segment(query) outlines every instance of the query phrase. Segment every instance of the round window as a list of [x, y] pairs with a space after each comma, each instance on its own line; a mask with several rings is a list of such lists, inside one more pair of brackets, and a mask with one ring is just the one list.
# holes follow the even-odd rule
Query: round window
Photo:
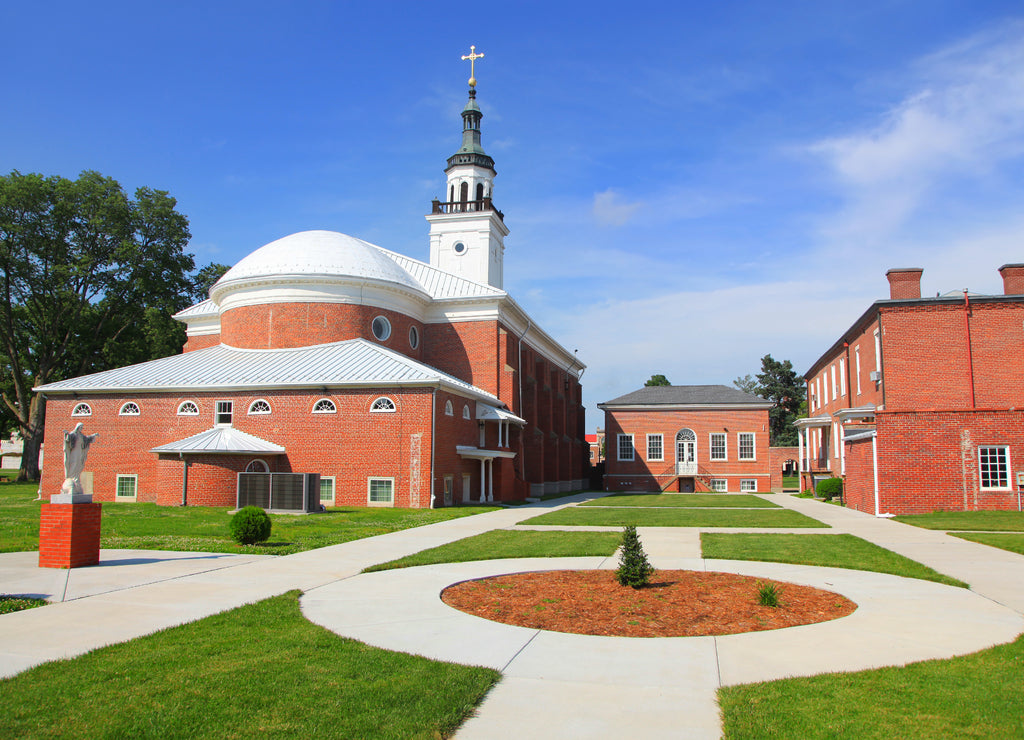
[[417, 349], [419, 341], [418, 331], [415, 326], [411, 326], [409, 330], [409, 343], [412, 349]]
[[375, 338], [380, 341], [385, 341], [390, 337], [391, 331], [391, 325], [388, 319], [383, 316], [377, 316], [372, 323], [372, 331]]
[[454, 244], [453, 248], [456, 254], [464, 254], [466, 251], [466, 247], [464, 243], [460, 241]]

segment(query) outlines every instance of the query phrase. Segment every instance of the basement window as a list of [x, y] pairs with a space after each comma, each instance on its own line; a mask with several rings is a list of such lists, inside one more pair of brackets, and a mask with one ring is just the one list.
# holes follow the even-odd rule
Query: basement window
[[116, 500], [121, 501], [135, 501], [137, 498], [137, 475], [133, 474], [129, 475], [116, 475]]

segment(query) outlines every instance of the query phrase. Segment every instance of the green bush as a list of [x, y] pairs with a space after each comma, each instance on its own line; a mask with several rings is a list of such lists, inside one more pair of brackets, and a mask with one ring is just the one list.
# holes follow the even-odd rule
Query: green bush
[[634, 526], [630, 525], [624, 527], [619, 566], [616, 573], [619, 584], [625, 586], [630, 586], [636, 589], [648, 584], [649, 578], [655, 571], [648, 561]]
[[44, 600], [25, 596], [9, 595], [0, 595], [0, 615], [42, 606], [48, 603]]
[[239, 510], [232, 518], [230, 524], [231, 533], [234, 540], [244, 545], [248, 545], [266, 541], [270, 536], [272, 524], [269, 516], [262, 508], [254, 506], [247, 506]]
[[817, 495], [824, 499], [830, 499], [834, 497], [841, 497], [843, 492], [843, 478], [834, 477], [823, 480], [819, 482], [816, 489]]
[[759, 592], [759, 601], [760, 605], [774, 608], [779, 606], [779, 596], [781, 591], [777, 585], [773, 583], [764, 583], [758, 582]]

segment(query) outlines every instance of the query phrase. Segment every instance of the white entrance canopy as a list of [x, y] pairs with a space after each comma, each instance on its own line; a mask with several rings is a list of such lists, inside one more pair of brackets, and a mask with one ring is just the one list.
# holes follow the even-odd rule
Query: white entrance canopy
[[[517, 454], [509, 450], [489, 450], [476, 447], [456, 445], [456, 453], [466, 459], [475, 459], [480, 461], [481, 469], [481, 483], [480, 502], [493, 502], [493, 460], [500, 458], [514, 458]], [[489, 467], [491, 471], [490, 477], [486, 474]]]
[[245, 454], [274, 455], [285, 454], [286, 451], [284, 447], [228, 426], [218, 426], [193, 436], [153, 448], [151, 452], [163, 454]]

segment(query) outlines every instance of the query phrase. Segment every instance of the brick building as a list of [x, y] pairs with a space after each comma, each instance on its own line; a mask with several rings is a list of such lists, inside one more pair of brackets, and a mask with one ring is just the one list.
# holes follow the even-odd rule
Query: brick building
[[772, 403], [729, 386], [716, 385], [649, 386], [597, 406], [605, 411], [606, 456], [605, 489], [620, 491], [667, 491], [684, 492], [707, 491], [770, 491], [768, 412]]
[[[97, 499], [234, 506], [241, 474], [318, 473], [322, 501], [333, 504], [432, 507], [467, 501], [506, 500], [583, 487], [587, 457], [580, 380], [583, 364], [557, 343], [502, 288], [505, 227], [503, 214], [493, 206], [494, 162], [482, 149], [474, 79], [464, 111], [462, 145], [447, 163], [446, 201], [434, 200], [429, 216], [429, 264], [340, 233], [316, 230], [290, 235], [259, 248], [232, 267], [210, 291], [210, 298], [175, 315], [188, 326], [183, 354], [39, 387], [47, 398], [46, 440], [54, 440], [79, 421], [100, 438], [91, 448], [83, 483]], [[42, 490], [60, 491], [62, 471], [52, 464], [43, 471]]]
[[844, 476], [847, 506], [877, 515], [927, 512], [939, 510], [1018, 509], [1017, 482], [1011, 462], [1024, 456], [1024, 371], [1021, 364], [1024, 317], [1024, 264], [1009, 264], [999, 268], [1004, 284], [1004, 295], [981, 295], [960, 291], [925, 298], [921, 297], [921, 269], [889, 270], [890, 299], [876, 301], [806, 372], [809, 418], [799, 420], [801, 485], [808, 488], [819, 477]]

